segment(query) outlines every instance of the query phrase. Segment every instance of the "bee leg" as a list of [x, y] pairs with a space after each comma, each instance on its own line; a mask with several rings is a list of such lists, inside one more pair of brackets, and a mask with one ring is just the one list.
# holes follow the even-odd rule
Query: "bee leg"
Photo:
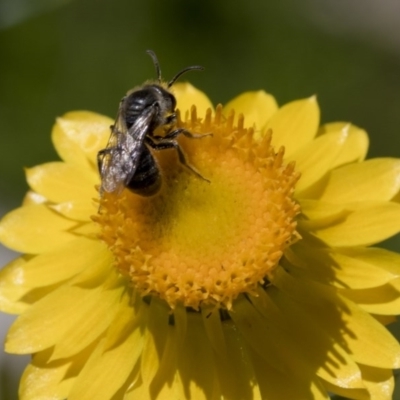
[[194, 133], [183, 128], [179, 128], [170, 132], [165, 136], [168, 138], [175, 138], [180, 134], [182, 134], [187, 137], [192, 138], [200, 138], [208, 136], [213, 136], [213, 133], [209, 133], [203, 134]]
[[182, 149], [176, 141], [172, 140], [164, 140], [167, 138], [163, 137], [164, 141], [157, 143], [151, 140], [146, 141], [153, 149], [158, 150], [162, 150], [166, 149], [173, 148], [177, 151], [179, 162], [183, 165], [199, 178], [209, 183], [211, 181], [201, 175], [200, 172], [188, 162], [185, 154]]
[[200, 138], [208, 136], [213, 136], [213, 133], [199, 134], [193, 133], [183, 128], [179, 128], [169, 132], [164, 136], [153, 136], [153, 138], [157, 140], [170, 139], [175, 139], [178, 135], [182, 134], [187, 137], [192, 138]]
[[102, 167], [104, 158], [107, 154], [111, 153], [114, 150], [111, 148], [106, 148], [99, 151], [98, 150], [97, 157], [97, 162], [98, 170], [101, 172]]
[[98, 170], [101, 171], [102, 167], [104, 155], [108, 152], [107, 150], [109, 149], [101, 149], [97, 154], [97, 162]]
[[186, 156], [181, 148], [178, 143], [174, 142], [172, 142], [176, 145], [174, 146], [178, 154], [178, 156], [180, 163], [190, 170], [193, 173], [199, 178], [209, 183], [210, 183], [210, 180], [204, 177], [200, 174], [200, 172], [187, 162]]

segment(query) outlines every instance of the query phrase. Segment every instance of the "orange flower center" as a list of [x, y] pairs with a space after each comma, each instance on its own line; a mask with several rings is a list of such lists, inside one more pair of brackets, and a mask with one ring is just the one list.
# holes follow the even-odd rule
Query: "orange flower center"
[[229, 309], [234, 299], [241, 293], [255, 293], [256, 285], [263, 284], [278, 263], [284, 250], [296, 236], [296, 226], [295, 217], [300, 211], [292, 196], [298, 176], [292, 164], [285, 166], [283, 162], [283, 148], [276, 153], [271, 145], [271, 133], [259, 140], [253, 139], [253, 129], [244, 129], [242, 117], [235, 126], [233, 113], [224, 120], [220, 106], [213, 117], [209, 111], [203, 121], [197, 118], [195, 107], [186, 122], [179, 121], [178, 125], [196, 133], [212, 132], [214, 136], [195, 139], [181, 137], [179, 141], [187, 156], [188, 160], [209, 182], [200, 179], [180, 164], [173, 150], [158, 151], [156, 156], [163, 179], [162, 189], [153, 197], [142, 197], [126, 190], [120, 195], [106, 193], [101, 200], [101, 213], [94, 218], [101, 224], [101, 236], [114, 254], [116, 267], [142, 296], [153, 295], [165, 300], [172, 308], [179, 304], [197, 309], [202, 305], [209, 304]]

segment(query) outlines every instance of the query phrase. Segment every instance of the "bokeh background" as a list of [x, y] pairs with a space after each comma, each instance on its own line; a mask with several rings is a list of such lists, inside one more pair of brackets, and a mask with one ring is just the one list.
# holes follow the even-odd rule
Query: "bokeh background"
[[[349, 121], [368, 130], [371, 141], [369, 157], [400, 157], [400, 0], [204, 0], [200, 1], [186, 0], [0, 0], [0, 216], [19, 205], [26, 189], [23, 168], [57, 159], [50, 140], [50, 130], [55, 118], [70, 110], [87, 109], [114, 116], [120, 99], [127, 89], [155, 76], [154, 67], [144, 50], [153, 49], [158, 56], [165, 79], [171, 78], [179, 69], [196, 63], [206, 67], [205, 72], [187, 75], [191, 82], [207, 92], [214, 103], [224, 103], [242, 91], [264, 89], [274, 94], [280, 104], [295, 99], [317, 94], [322, 111], [322, 121]], [[0, 353], [0, 399], [17, 399], [18, 378], [29, 358]], [[0, 321], [0, 335], [4, 335], [13, 318], [2, 315]], [[0, 266], [16, 255], [0, 248]], [[389, 248], [400, 252], [400, 239], [396, 237], [384, 244]], [[400, 399], [400, 389], [394, 398]]]

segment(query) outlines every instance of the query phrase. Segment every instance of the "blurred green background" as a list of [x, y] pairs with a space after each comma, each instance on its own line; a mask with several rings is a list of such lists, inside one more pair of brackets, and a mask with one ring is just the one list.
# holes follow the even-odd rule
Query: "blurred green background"
[[[322, 122], [348, 120], [369, 131], [371, 142], [369, 156], [400, 157], [400, 14], [400, 2], [396, 0], [323, 0], [256, 0], [252, 1], [128, 0], [0, 0], [0, 215], [18, 205], [27, 189], [22, 168], [57, 159], [50, 140], [50, 131], [55, 118], [70, 110], [87, 109], [114, 116], [120, 99], [128, 89], [156, 75], [146, 49], [153, 49], [159, 58], [164, 78], [171, 78], [178, 70], [189, 65], [200, 64], [206, 68], [205, 72], [189, 74], [186, 78], [209, 94], [214, 103], [223, 102], [246, 90], [264, 89], [274, 94], [280, 104], [317, 93], [322, 112]], [[0, 355], [1, 399], [17, 399], [17, 379], [13, 374], [20, 374], [26, 358], [15, 367], [10, 367], [16, 357]], [[400, 252], [400, 239], [394, 238], [385, 245]], [[13, 256], [3, 250], [3, 261]], [[0, 320], [4, 332], [9, 321]]]

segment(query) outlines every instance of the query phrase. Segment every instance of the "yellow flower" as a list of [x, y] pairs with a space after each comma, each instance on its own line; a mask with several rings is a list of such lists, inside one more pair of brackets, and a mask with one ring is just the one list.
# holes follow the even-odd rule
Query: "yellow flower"
[[214, 108], [205, 95], [186, 83], [173, 86], [181, 113], [177, 123], [195, 133], [213, 133], [212, 137], [178, 139], [191, 163], [209, 182], [198, 178], [179, 163], [174, 151], [161, 151], [156, 155], [164, 180], [159, 195], [144, 198], [125, 190], [120, 195], [105, 193], [99, 203], [96, 154], [107, 145], [112, 119], [89, 112], [71, 112], [58, 119], [51, 136], [62, 161], [45, 164], [26, 170], [30, 188], [22, 207], [6, 215], [0, 224], [0, 240], [7, 246], [24, 254], [0, 272], [0, 309], [20, 315], [8, 333], [6, 351], [34, 355], [21, 380], [20, 399], [169, 399], [271, 399], [328, 399], [328, 391], [354, 399], [391, 399], [393, 387], [392, 368], [400, 368], [400, 347], [384, 326], [400, 311], [400, 255], [372, 246], [400, 231], [399, 185], [400, 160], [385, 158], [364, 161], [369, 141], [364, 131], [348, 123], [332, 123], [319, 127], [319, 109], [315, 96], [278, 107], [273, 97], [264, 92], [244, 93], [223, 107]]

